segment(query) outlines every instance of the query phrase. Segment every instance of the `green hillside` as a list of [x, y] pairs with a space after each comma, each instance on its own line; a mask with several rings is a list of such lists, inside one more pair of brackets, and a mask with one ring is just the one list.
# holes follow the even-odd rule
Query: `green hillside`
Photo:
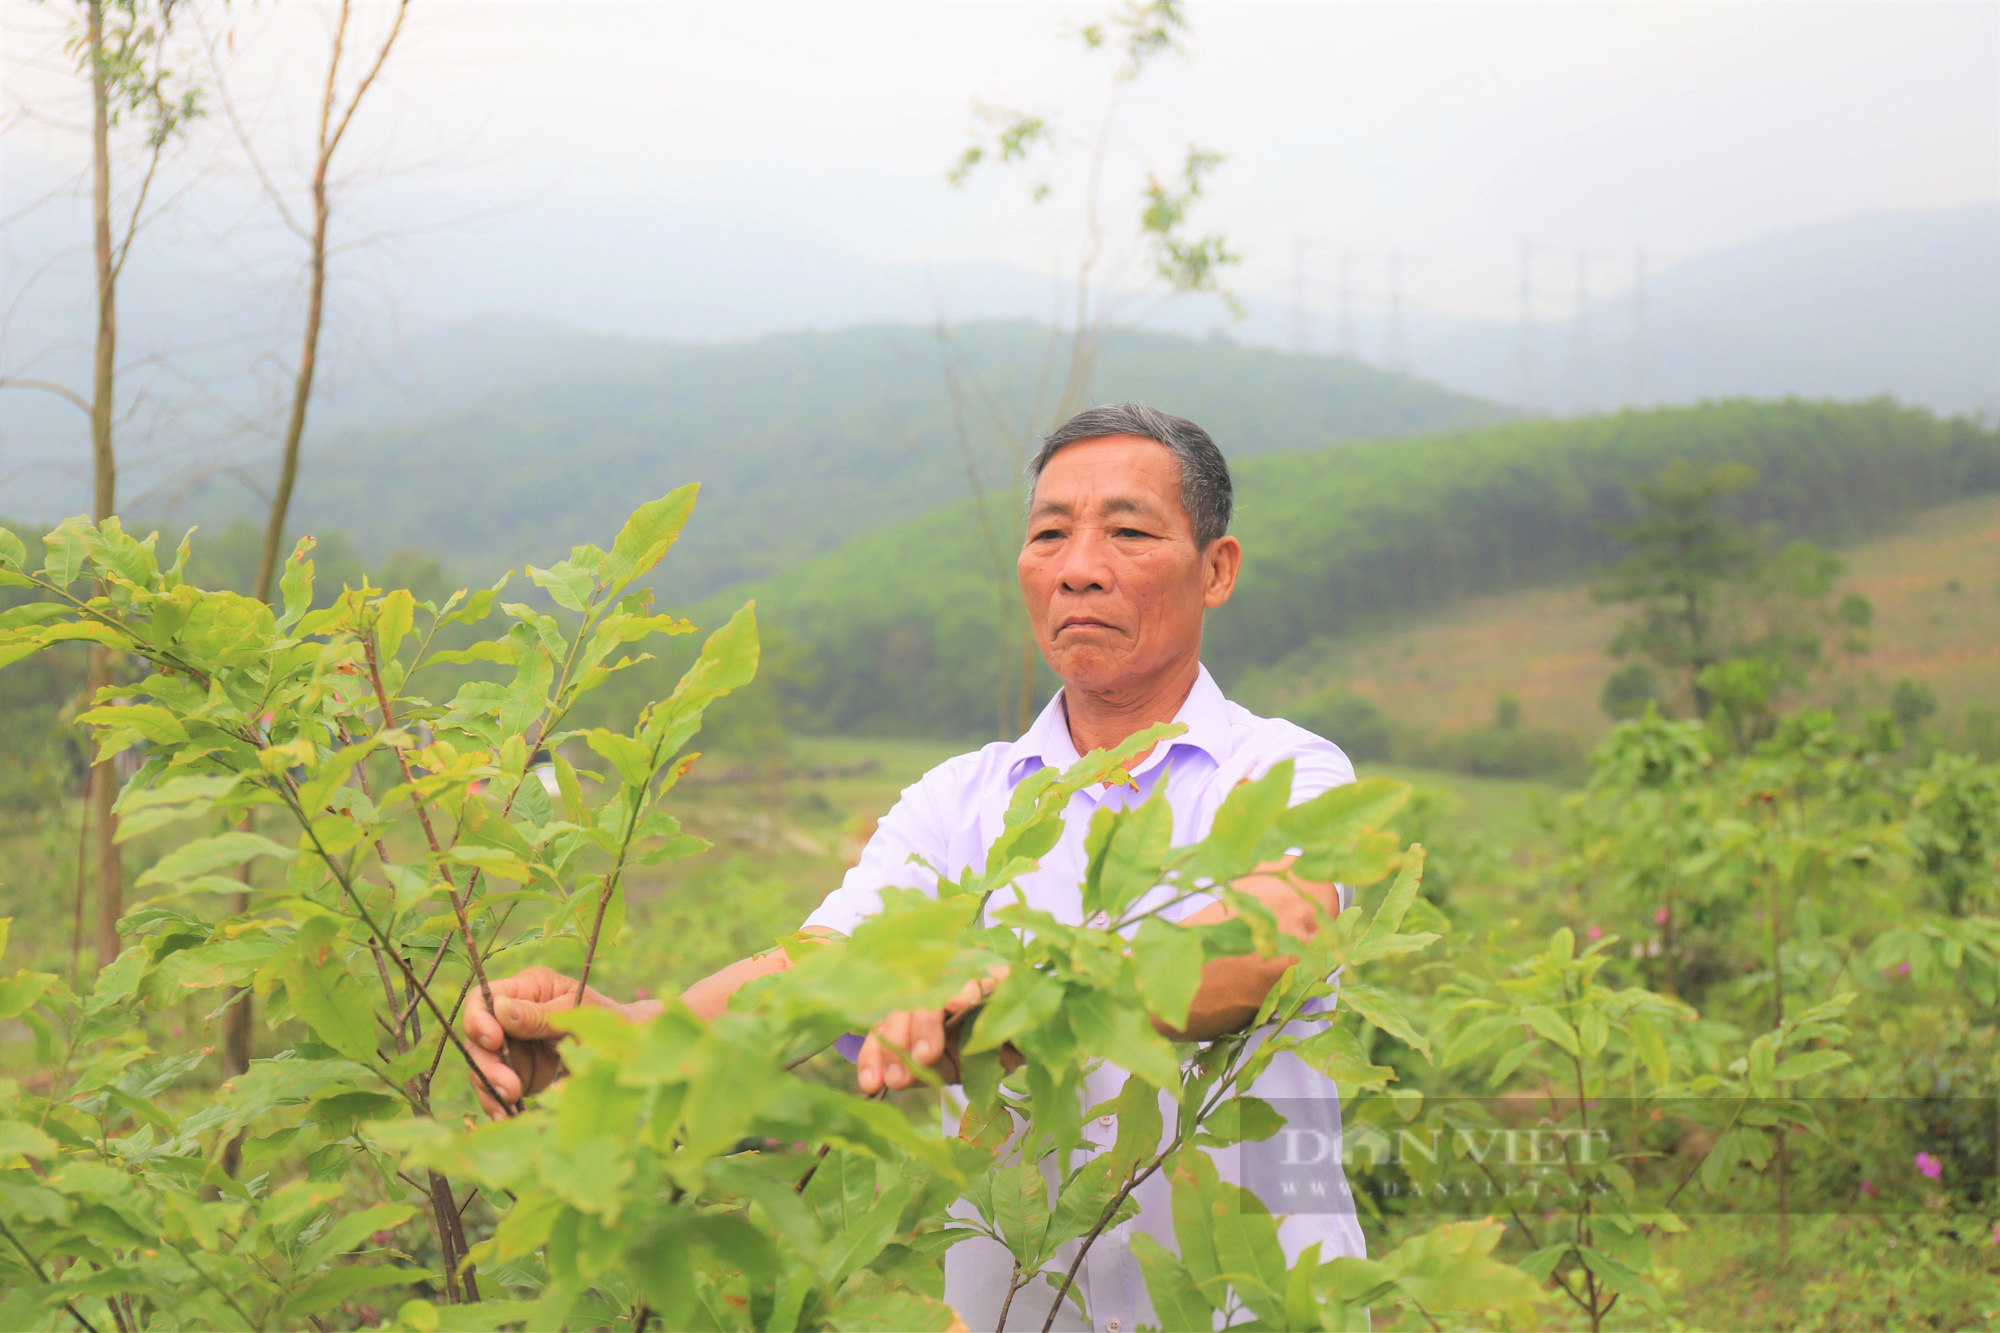
[[[1627, 519], [1629, 487], [1675, 459], [1744, 461], [1759, 472], [1760, 483], [1736, 499], [1736, 517], [1835, 546], [1880, 533], [1915, 511], [1967, 495], [2000, 489], [2000, 433], [1884, 401], [1855, 405], [1726, 402], [1561, 422], [1520, 423], [1472, 433], [1367, 443], [1243, 461], [1238, 467], [1239, 533], [1248, 553], [1239, 593], [1211, 622], [1206, 658], [1227, 681], [1325, 638], [1415, 617], [1471, 596], [1577, 577], [1617, 554], [1609, 528]], [[1003, 635], [995, 609], [1013, 590], [997, 576], [969, 505], [962, 504], [868, 535], [748, 590], [732, 590], [703, 608], [706, 618], [754, 593], [765, 623], [792, 640], [806, 666], [794, 686], [814, 725], [834, 732], [913, 735], [991, 733], [1018, 659]]]
[[[704, 499], [672, 566], [676, 594], [692, 596], [767, 576], [867, 531], [965, 498], [969, 488], [933, 332], [896, 325], [778, 335], [732, 344], [695, 345], [542, 332], [483, 339], [475, 326], [447, 346], [426, 351], [422, 379], [483, 385], [475, 395], [412, 423], [309, 440], [294, 518], [299, 531], [341, 530], [363, 552], [412, 547], [447, 552], [468, 578], [613, 531], [637, 499], [700, 480]], [[1137, 332], [1118, 335], [1103, 352], [1091, 389], [1098, 400], [1142, 399], [1195, 417], [1242, 456], [1484, 424], [1505, 414], [1477, 400], [1347, 361]], [[987, 485], [1008, 488], [1017, 463], [988, 425], [987, 399], [1018, 421], [1045, 426], [1066, 350], [1048, 375], [1049, 333], [1027, 323], [967, 326], [955, 335], [976, 380], [967, 414]], [[193, 509], [207, 523], [231, 517], [241, 495], [220, 482]]]

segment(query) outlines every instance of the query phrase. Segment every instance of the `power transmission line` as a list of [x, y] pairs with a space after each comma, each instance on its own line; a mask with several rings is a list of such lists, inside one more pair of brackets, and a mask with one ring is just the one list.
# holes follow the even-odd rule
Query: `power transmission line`
[[1633, 282], [1631, 292], [1631, 307], [1632, 317], [1629, 398], [1635, 407], [1651, 406], [1650, 364], [1651, 352], [1648, 335], [1646, 296], [1646, 251], [1636, 247], [1633, 253]]
[[1535, 323], [1534, 246], [1525, 238], [1521, 243], [1518, 300], [1517, 363], [1518, 388], [1517, 399], [1523, 413], [1532, 416], [1539, 414], [1539, 392], [1536, 347], [1538, 333]]

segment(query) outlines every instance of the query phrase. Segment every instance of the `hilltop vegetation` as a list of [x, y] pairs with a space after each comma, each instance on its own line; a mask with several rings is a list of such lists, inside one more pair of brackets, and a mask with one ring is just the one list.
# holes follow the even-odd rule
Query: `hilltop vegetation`
[[[681, 547], [673, 594], [690, 598], [770, 575], [864, 533], [959, 500], [970, 492], [935, 334], [922, 328], [887, 325], [698, 345], [537, 330], [482, 334], [475, 328], [413, 369], [423, 383], [477, 385], [412, 422], [346, 431], [307, 443], [295, 529], [344, 532], [362, 551], [416, 546], [450, 553], [454, 568], [475, 579], [590, 537], [625, 513], [633, 497], [700, 480], [703, 504]], [[1097, 398], [1154, 401], [1203, 421], [1240, 456], [1488, 424], [1506, 414], [1475, 399], [1338, 358], [1290, 354], [1132, 331], [1110, 340], [1092, 379]], [[965, 420], [984, 485], [1010, 491], [1020, 456], [996, 434], [989, 402], [1025, 433], [1045, 427], [1061, 377], [1048, 381], [1048, 330], [1017, 322], [967, 326], [952, 334], [969, 375]], [[205, 522], [229, 519], [244, 501], [234, 485], [216, 484], [189, 509]]]
[[[1319, 641], [1245, 677], [1240, 695], [1257, 710], [1285, 713], [1300, 702], [1330, 691], [1348, 691], [1402, 726], [1439, 733], [1487, 725], [1504, 695], [1515, 701], [1523, 726], [1557, 726], [1587, 746], [1609, 730], [1613, 721], [1596, 706], [1607, 680], [1620, 664], [1605, 651], [1627, 611], [1593, 600], [1588, 585], [1570, 583], [1481, 596], [1407, 626]], [[1874, 610], [1868, 651], [1814, 681], [1808, 697], [1825, 705], [1891, 708], [1899, 688], [1921, 714], [1925, 698], [1937, 711], [1915, 720], [1972, 748], [1985, 746], [1976, 710], [2000, 700], [2000, 495], [1989, 494], [1913, 515], [1898, 531], [1846, 549], [1843, 586], [1867, 598]]]
[[[1726, 506], [1737, 520], [1837, 547], [1880, 533], [1913, 513], [1962, 496], [2000, 489], [2000, 433], [1882, 401], [1856, 405], [1733, 402], [1566, 421], [1516, 423], [1478, 432], [1349, 445], [1239, 462], [1237, 525], [1248, 555], [1237, 596], [1211, 623], [1205, 658], [1230, 683], [1323, 639], [1402, 623], [1477, 595], [1576, 579], [1614, 559], [1621, 543], [1611, 529], [1630, 520], [1630, 488], [1674, 460], [1747, 463], [1761, 480]], [[1019, 658], [996, 608], [1013, 598], [1010, 570], [994, 566], [969, 503], [861, 537], [754, 587], [761, 614], [809, 665], [788, 687], [804, 720], [817, 729], [861, 734], [970, 735], [995, 728], [1003, 692], [1014, 690]]]

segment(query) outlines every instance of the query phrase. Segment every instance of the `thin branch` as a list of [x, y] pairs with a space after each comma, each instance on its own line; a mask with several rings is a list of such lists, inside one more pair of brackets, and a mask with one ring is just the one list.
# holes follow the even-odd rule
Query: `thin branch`
[[[480, 951], [450, 867], [440, 860], [439, 866], [468, 954], [468, 960], [489, 1012], [494, 1012], [494, 1002]], [[372, 633], [362, 638], [365, 660], [370, 680], [374, 688], [384, 728], [392, 730], [395, 726], [393, 707], [382, 676], [375, 639]], [[433, 854], [441, 858], [445, 850], [437, 836], [426, 804], [418, 791], [407, 757], [401, 748], [392, 746], [406, 783], [412, 787], [412, 804]]]
[[[400, 31], [407, 13], [409, 0], [399, 0], [396, 16], [378, 51], [374, 62], [350, 99], [347, 108], [329, 143], [322, 129], [323, 156], [329, 159], [337, 148], [361, 102], [383, 66]], [[334, 62], [337, 67], [339, 42], [337, 38]], [[329, 78], [329, 96], [331, 92], [332, 78], [330, 69]], [[346, 7], [343, 3], [343, 24], [344, 28]]]
[[70, 402], [88, 415], [91, 411], [91, 404], [81, 395], [66, 386], [54, 381], [32, 378], [20, 378], [0, 377], [0, 389], [9, 388], [34, 389], [52, 393]]
[[[46, 1285], [50, 1280], [40, 1261], [13, 1233], [4, 1220], [0, 1220], [0, 1231], [27, 1262], [38, 1279]], [[96, 1328], [78, 1311], [73, 1303], [65, 1300], [65, 1308], [88, 1333], [97, 1333]]]

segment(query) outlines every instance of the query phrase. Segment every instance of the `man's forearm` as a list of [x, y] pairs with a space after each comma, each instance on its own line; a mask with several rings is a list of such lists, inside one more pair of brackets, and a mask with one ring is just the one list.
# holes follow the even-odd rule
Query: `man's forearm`
[[[1253, 1020], [1270, 990], [1296, 960], [1296, 955], [1282, 954], [1266, 959], [1250, 953], [1207, 961], [1184, 1028], [1177, 1030], [1156, 1024], [1165, 1035], [1177, 1040], [1207, 1040], [1240, 1030]], [[1298, 938], [1310, 938], [1318, 931], [1319, 911], [1338, 912], [1338, 891], [1333, 885], [1295, 879], [1280, 862], [1235, 882], [1232, 886], [1251, 895], [1273, 911], [1282, 932]], [[1185, 926], [1213, 925], [1237, 914], [1224, 903], [1216, 903], [1187, 918]]]
[[[684, 991], [681, 998], [695, 1014], [705, 1020], [712, 1020], [724, 1012], [736, 991], [752, 980], [789, 969], [792, 960], [782, 947], [739, 960], [694, 983]], [[803, 933], [830, 936], [835, 932], [812, 926]], [[643, 1015], [633, 1012], [634, 1017], [650, 1017], [658, 1012], [658, 1002], [638, 1002], [653, 1004], [651, 1011]]]

